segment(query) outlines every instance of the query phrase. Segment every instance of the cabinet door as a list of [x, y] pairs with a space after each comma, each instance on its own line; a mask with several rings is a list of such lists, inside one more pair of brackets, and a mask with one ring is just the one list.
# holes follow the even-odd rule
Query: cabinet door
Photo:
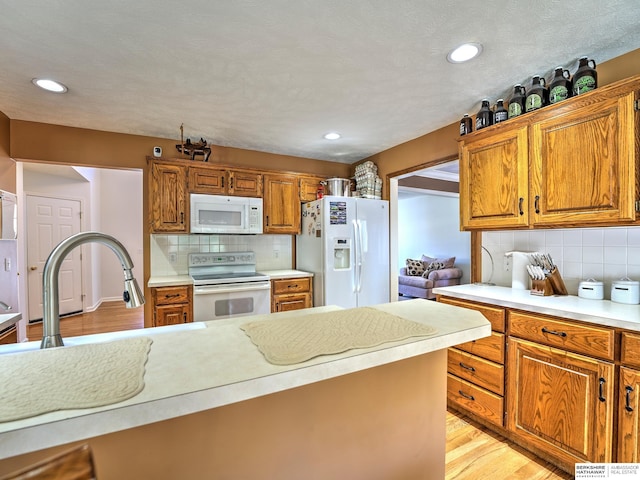
[[508, 428], [527, 442], [562, 459], [569, 464], [577, 462], [612, 462], [612, 430], [614, 406], [614, 365], [584, 356], [509, 337], [508, 382]]
[[527, 126], [519, 123], [489, 132], [480, 132], [473, 138], [463, 141], [460, 145], [460, 203], [461, 229], [467, 229], [515, 227], [528, 225], [528, 157]]
[[307, 202], [312, 201], [317, 199], [317, 194], [319, 183], [325, 179], [322, 177], [310, 177], [304, 176], [299, 178], [300, 198], [300, 202]]
[[154, 326], [162, 326], [192, 322], [188, 305], [167, 305], [165, 306], [158, 306], [155, 310], [155, 322]]
[[635, 92], [619, 97], [609, 98], [593, 94], [590, 103], [577, 107], [554, 110], [553, 115], [532, 124], [530, 138], [531, 184], [530, 189], [531, 220], [533, 224], [581, 224], [611, 222], [635, 219], [636, 182], [635, 165], [635, 117], [634, 106]]
[[273, 299], [272, 312], [278, 312], [296, 310], [298, 310], [312, 307], [311, 297], [311, 293], [299, 293], [301, 294], [282, 295], [274, 296]]
[[151, 232], [188, 232], [188, 218], [186, 186], [187, 179], [186, 168], [179, 165], [171, 165], [156, 163], [151, 163], [150, 203], [151, 215]]
[[226, 170], [206, 167], [189, 167], [189, 193], [210, 194], [226, 194], [227, 190]]
[[618, 412], [618, 453], [617, 462], [630, 463], [636, 463], [640, 462], [640, 378], [640, 371], [624, 367], [620, 367], [620, 374]]
[[301, 207], [299, 199], [299, 191], [297, 177], [293, 175], [264, 175], [264, 233], [281, 234], [296, 234], [300, 233], [300, 221]]
[[262, 195], [263, 182], [262, 175], [253, 172], [233, 171], [228, 172], [229, 179], [228, 194], [236, 196], [261, 197]]

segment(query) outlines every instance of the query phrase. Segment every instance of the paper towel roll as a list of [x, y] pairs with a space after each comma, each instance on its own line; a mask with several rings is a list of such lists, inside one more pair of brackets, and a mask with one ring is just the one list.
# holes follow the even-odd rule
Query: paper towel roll
[[526, 266], [530, 264], [529, 252], [513, 251], [505, 253], [505, 256], [512, 258], [512, 289], [527, 290], [530, 288], [530, 278], [527, 271]]

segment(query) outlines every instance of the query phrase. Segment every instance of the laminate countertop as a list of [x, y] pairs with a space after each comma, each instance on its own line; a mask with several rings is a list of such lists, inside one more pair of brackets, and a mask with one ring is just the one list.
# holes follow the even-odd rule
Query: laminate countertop
[[0, 331], [1, 331], [13, 325], [22, 319], [21, 313], [10, 313], [8, 314], [0, 314]]
[[[5, 458], [45, 448], [198, 412], [329, 379], [417, 356], [490, 335], [490, 323], [478, 312], [420, 299], [378, 305], [374, 308], [417, 322], [436, 327], [436, 335], [385, 343], [376, 347], [350, 350], [340, 354], [323, 355], [295, 365], [280, 366], [269, 363], [240, 327], [243, 323], [341, 310], [335, 305], [264, 315], [85, 336], [64, 339], [66, 348], [85, 343], [100, 342], [135, 336], [148, 336], [153, 340], [147, 360], [142, 392], [127, 400], [102, 407], [51, 412], [22, 420], [0, 423], [0, 458]], [[0, 354], [38, 348], [39, 342], [0, 346]]]
[[507, 287], [470, 284], [454, 286], [433, 288], [433, 293], [451, 297], [511, 308], [529, 312], [556, 316], [590, 323], [640, 332], [640, 305], [634, 305], [618, 303], [607, 300], [591, 300], [572, 295], [560, 296], [562, 295], [543, 296], [531, 295], [529, 290], [520, 290]]

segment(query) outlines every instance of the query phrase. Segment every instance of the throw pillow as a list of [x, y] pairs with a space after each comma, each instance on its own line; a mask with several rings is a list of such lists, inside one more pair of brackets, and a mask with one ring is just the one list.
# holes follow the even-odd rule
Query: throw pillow
[[435, 258], [429, 257], [423, 254], [421, 259], [425, 264], [425, 268], [432, 263], [436, 261], [445, 264], [444, 268], [453, 268], [454, 266], [455, 261], [456, 257], [442, 258]]
[[437, 270], [444, 269], [446, 265], [442, 262], [438, 261], [434, 261], [429, 264], [427, 268], [422, 275], [424, 278], [428, 278], [429, 274], [434, 271]]
[[423, 274], [425, 270], [425, 266], [421, 260], [406, 259], [406, 269], [407, 275], [412, 276], [419, 276]]

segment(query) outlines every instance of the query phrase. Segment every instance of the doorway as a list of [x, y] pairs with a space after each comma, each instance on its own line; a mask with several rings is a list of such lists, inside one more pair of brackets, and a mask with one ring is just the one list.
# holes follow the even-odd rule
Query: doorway
[[[26, 195], [27, 260], [28, 304], [28, 322], [42, 320], [43, 316], [42, 292], [44, 267], [49, 254], [57, 244], [66, 238], [81, 231], [81, 201], [34, 195]], [[60, 315], [79, 313], [83, 311], [82, 292], [82, 254], [76, 249], [68, 254], [61, 264], [59, 276], [59, 311]]]
[[[80, 231], [99, 231], [115, 237], [125, 246], [134, 264], [134, 276], [143, 277], [143, 172], [139, 169], [122, 169], [83, 167], [31, 162], [18, 162], [17, 179], [17, 189], [22, 203], [19, 213], [19, 265], [24, 274], [21, 281], [21, 301], [23, 317], [27, 319], [37, 319], [38, 315], [31, 312], [32, 308], [41, 309], [41, 284], [36, 289], [27, 281], [31, 265], [27, 261], [30, 238], [34, 235], [28, 228], [31, 215], [27, 207], [28, 197], [33, 196], [75, 201], [80, 203]], [[123, 282], [122, 268], [117, 258], [109, 248], [104, 245], [91, 243], [80, 246], [69, 253], [69, 257], [81, 256], [80, 274], [74, 278], [80, 278], [81, 288], [80, 293], [82, 313], [93, 312], [106, 302], [121, 301]], [[69, 283], [60, 274], [60, 313], [63, 305]], [[43, 245], [39, 245], [45, 261], [55, 245]], [[21, 341], [26, 338], [26, 328], [18, 333]], [[31, 307], [33, 296], [40, 303], [37, 307]], [[41, 283], [41, 272], [35, 282]], [[74, 319], [79, 315], [71, 315], [68, 319]], [[69, 235], [61, 235], [60, 241]]]
[[397, 275], [407, 258], [420, 259], [422, 255], [438, 258], [456, 257], [455, 266], [461, 268], [464, 274], [459, 283], [470, 283], [471, 237], [469, 233], [460, 231], [459, 223], [458, 164], [457, 158], [448, 158], [409, 170], [389, 174], [391, 222], [391, 242], [392, 298], [399, 298], [397, 294]]

